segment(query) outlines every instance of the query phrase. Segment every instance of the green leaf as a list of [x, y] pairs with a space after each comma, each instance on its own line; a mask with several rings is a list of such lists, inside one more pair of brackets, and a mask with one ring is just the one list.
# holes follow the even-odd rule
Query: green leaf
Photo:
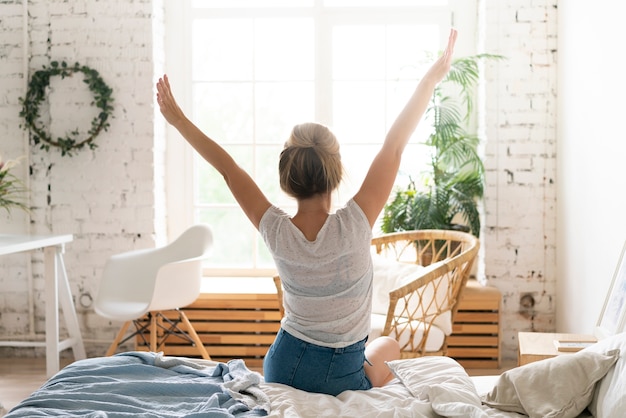
[[433, 121], [432, 132], [424, 143], [431, 148], [431, 169], [420, 178], [420, 183], [429, 186], [417, 191], [413, 180], [403, 189], [396, 189], [393, 197], [384, 208], [381, 224], [382, 231], [386, 233], [414, 229], [456, 229], [452, 222], [458, 215], [467, 223], [472, 234], [479, 237], [480, 229], [480, 218], [478, 208], [478, 203], [484, 193], [484, 166], [477, 150], [480, 141], [476, 135], [467, 131], [469, 121], [473, 111], [475, 88], [480, 78], [481, 61], [500, 60], [503, 56], [488, 54], [480, 54], [454, 60], [447, 76], [436, 88], [426, 112], [429, 120]]
[[[58, 61], [51, 61], [49, 66], [35, 72], [31, 77], [25, 98], [18, 98], [23, 107], [19, 114], [25, 122], [22, 128], [30, 131], [30, 137], [36, 146], [41, 143], [40, 148], [47, 151], [53, 146], [61, 150], [61, 155], [72, 156], [72, 150], [79, 150], [87, 144], [91, 150], [95, 148], [93, 141], [101, 130], [106, 130], [110, 125], [108, 121], [113, 113], [113, 105], [112, 90], [99, 75], [97, 71], [76, 62], [73, 67], [68, 67], [66, 62], [62, 61], [60, 67]], [[91, 122], [91, 128], [88, 132], [89, 136], [82, 140], [77, 138], [80, 134], [78, 129], [70, 132], [64, 137], [52, 139], [46, 128], [39, 120], [40, 113], [39, 108], [45, 98], [46, 89], [49, 85], [51, 76], [59, 76], [63, 79], [77, 72], [81, 72], [88, 87], [95, 99], [91, 104], [100, 109], [97, 115]]]

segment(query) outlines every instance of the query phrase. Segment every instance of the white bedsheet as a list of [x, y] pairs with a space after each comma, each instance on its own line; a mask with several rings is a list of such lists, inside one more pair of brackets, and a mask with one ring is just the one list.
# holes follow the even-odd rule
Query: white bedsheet
[[[391, 362], [390, 366], [395, 369], [396, 377], [387, 386], [366, 391], [346, 391], [335, 397], [327, 395], [307, 393], [285, 385], [264, 383], [260, 385], [262, 389], [270, 398], [272, 407], [269, 417], [347, 417], [370, 418], [405, 417], [474, 417], [478, 418], [501, 417], [520, 417], [520, 414], [503, 412], [481, 405], [479, 394], [473, 381], [456, 361], [447, 357], [424, 357], [415, 359]], [[486, 391], [492, 388], [495, 377], [481, 379], [481, 390]]]
[[[496, 383], [501, 384], [500, 376], [485, 376], [469, 377], [463, 368], [452, 358], [431, 356], [408, 360], [401, 360], [388, 363], [397, 377], [386, 386], [365, 391], [347, 391], [336, 397], [306, 393], [283, 385], [261, 383], [263, 390], [270, 398], [271, 408], [270, 417], [353, 417], [357, 418], [388, 417], [428, 417], [512, 418], [526, 416], [513, 412], [507, 412], [481, 404], [481, 397], [494, 389]], [[591, 403], [578, 417], [591, 417], [590, 411], [596, 411], [598, 417], [609, 418], [623, 417], [626, 404], [626, 333], [621, 333], [606, 339], [580, 352], [591, 351], [605, 355], [619, 349], [619, 359], [597, 385]], [[556, 386], [551, 379], [562, 380], [563, 370], [555, 374], [550, 372], [562, 359], [555, 358], [542, 361], [540, 365], [525, 370], [545, 369], [545, 378], [539, 382], [536, 391], [548, 391]], [[567, 363], [574, 367], [582, 360], [573, 358], [577, 354], [571, 354], [572, 358]], [[576, 383], [582, 383], [580, 377]]]
[[418, 417], [423, 416], [428, 417], [433, 416], [432, 409], [428, 402], [418, 401], [413, 398], [404, 385], [396, 381], [392, 384], [365, 392], [353, 391], [346, 391], [336, 397], [319, 394], [313, 394], [291, 388], [287, 386], [278, 384], [261, 384], [263, 391], [270, 397], [272, 407], [269, 417], [360, 417], [364, 418], [385, 417], [408, 417], [413, 416]]

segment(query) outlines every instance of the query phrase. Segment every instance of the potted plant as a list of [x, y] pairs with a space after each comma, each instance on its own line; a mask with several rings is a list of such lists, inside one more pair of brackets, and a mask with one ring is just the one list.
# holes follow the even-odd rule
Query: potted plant
[[455, 60], [452, 64], [449, 74], [436, 88], [426, 112], [425, 119], [432, 121], [432, 130], [425, 143], [430, 149], [430, 161], [428, 169], [417, 182], [412, 178], [406, 187], [396, 189], [392, 197], [383, 210], [381, 229], [384, 233], [409, 230], [432, 229], [464, 230], [478, 237], [480, 232], [480, 220], [477, 201], [483, 196], [484, 182], [484, 165], [476, 150], [480, 139], [474, 134], [467, 131], [473, 108], [474, 89], [479, 79], [479, 62], [485, 59], [498, 59], [502, 56], [487, 54], [480, 54]]
[[23, 197], [27, 191], [20, 180], [11, 172], [11, 169], [19, 163], [19, 159], [9, 160], [4, 160], [0, 154], [0, 209], [4, 209], [10, 215], [11, 209], [16, 208], [28, 211], [28, 209], [23, 201]]

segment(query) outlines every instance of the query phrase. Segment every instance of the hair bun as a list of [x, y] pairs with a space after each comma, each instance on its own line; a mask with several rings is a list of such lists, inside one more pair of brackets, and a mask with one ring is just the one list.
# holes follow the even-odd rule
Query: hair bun
[[296, 198], [307, 198], [317, 194], [335, 190], [341, 181], [343, 169], [339, 149], [339, 144], [334, 134], [326, 126], [316, 123], [305, 123], [294, 126], [281, 154], [279, 164], [280, 187], [288, 194]]
[[290, 137], [286, 144], [287, 147], [304, 148], [317, 148], [318, 152], [322, 152], [330, 154], [335, 154], [339, 153], [339, 144], [334, 134], [324, 125], [312, 122], [308, 122], [294, 126]]

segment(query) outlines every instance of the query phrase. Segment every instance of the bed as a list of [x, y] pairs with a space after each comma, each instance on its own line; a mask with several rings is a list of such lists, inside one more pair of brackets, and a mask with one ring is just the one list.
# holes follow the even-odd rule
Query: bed
[[259, 373], [249, 370], [240, 358], [226, 363], [171, 356], [149, 352], [132, 352], [77, 361], [64, 368], [8, 413], [5, 418], [63, 416], [108, 417], [238, 417], [266, 416], [283, 417], [517, 417], [621, 417], [626, 409], [626, 335], [619, 333], [577, 353], [556, 357], [509, 370], [499, 376], [470, 377], [455, 360], [444, 356], [429, 356], [393, 361], [388, 365], [397, 377], [384, 387], [365, 391], [347, 391], [337, 396], [307, 393], [284, 385], [265, 383]]

